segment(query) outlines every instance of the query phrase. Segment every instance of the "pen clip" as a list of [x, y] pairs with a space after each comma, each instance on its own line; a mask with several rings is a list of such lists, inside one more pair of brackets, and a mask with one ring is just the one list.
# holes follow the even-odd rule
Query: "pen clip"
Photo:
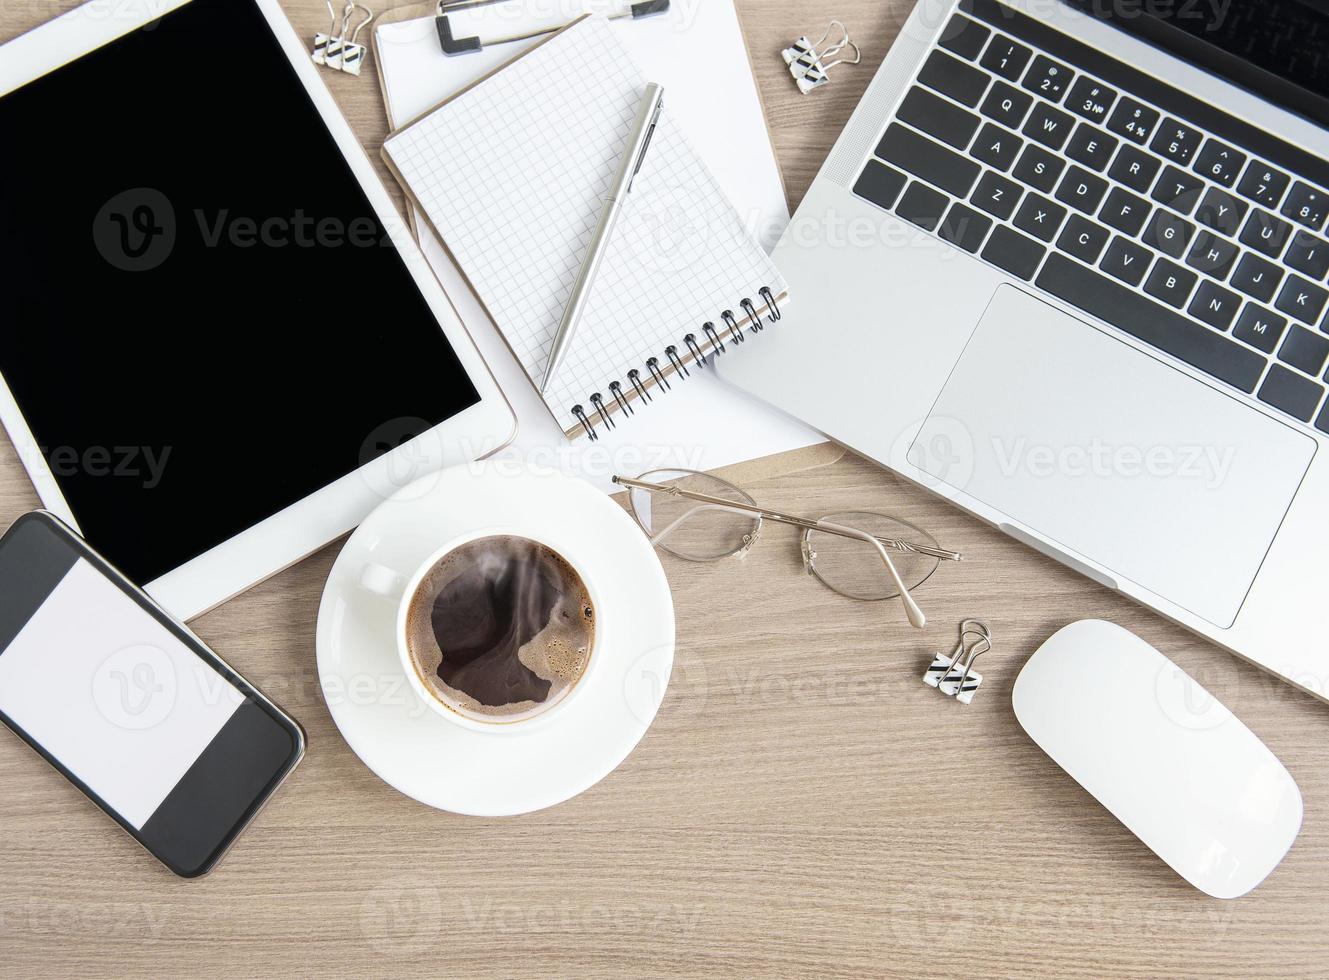
[[637, 175], [641, 169], [658, 124], [663, 107], [662, 97], [656, 104], [648, 129], [637, 157], [627, 190], [630, 194]]

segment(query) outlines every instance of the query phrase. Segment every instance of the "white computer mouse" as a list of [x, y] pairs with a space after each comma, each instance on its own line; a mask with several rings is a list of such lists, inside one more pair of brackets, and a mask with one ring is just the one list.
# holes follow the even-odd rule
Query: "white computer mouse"
[[1253, 889], [1279, 864], [1298, 834], [1302, 817], [1301, 793], [1288, 771], [1256, 735], [1171, 661], [1127, 629], [1098, 619], [1068, 624], [1043, 643], [1022, 668], [1011, 695], [1016, 716], [1034, 742], [1191, 885], [1216, 898], [1235, 898]]

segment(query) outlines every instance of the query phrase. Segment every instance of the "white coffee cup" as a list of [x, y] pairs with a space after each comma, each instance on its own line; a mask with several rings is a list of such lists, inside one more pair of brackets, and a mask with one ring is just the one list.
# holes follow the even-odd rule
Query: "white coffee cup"
[[[586, 686], [597, 664], [597, 649], [603, 649], [601, 606], [596, 588], [575, 556], [575, 543], [552, 539], [546, 533], [534, 534], [522, 528], [502, 526], [475, 530], [444, 542], [411, 570], [398, 570], [379, 563], [366, 563], [361, 570], [359, 584], [365, 590], [398, 602], [394, 624], [394, 638], [401, 667], [413, 690], [434, 711], [451, 722], [472, 730], [492, 733], [526, 731], [565, 709], [578, 692]], [[501, 536], [519, 537], [550, 548], [567, 562], [583, 583], [596, 614], [595, 630], [586, 663], [579, 678], [567, 688], [554, 703], [542, 707], [531, 714], [509, 719], [502, 717], [481, 717], [445, 700], [420, 677], [408, 645], [408, 620], [412, 601], [425, 578], [441, 560], [459, 548], [477, 539]]]

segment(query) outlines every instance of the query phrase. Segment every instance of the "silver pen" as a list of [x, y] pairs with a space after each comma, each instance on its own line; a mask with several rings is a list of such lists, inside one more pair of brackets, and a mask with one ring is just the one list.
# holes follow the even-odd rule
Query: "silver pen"
[[631, 187], [633, 179], [641, 167], [659, 118], [663, 103], [663, 87], [656, 83], [648, 83], [626, 147], [619, 162], [619, 168], [604, 199], [600, 217], [555, 335], [545, 374], [540, 386], [541, 395], [546, 392], [568, 350], [611, 236], [615, 224]]

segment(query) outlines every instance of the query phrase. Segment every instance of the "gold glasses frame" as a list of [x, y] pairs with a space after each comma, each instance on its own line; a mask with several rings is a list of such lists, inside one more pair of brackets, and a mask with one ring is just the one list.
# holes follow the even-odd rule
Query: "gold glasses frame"
[[[803, 517], [764, 508], [754, 502], [746, 503], [669, 485], [615, 475], [611, 481], [623, 487], [697, 501], [701, 506], [687, 511], [659, 532], [653, 533], [643, 520], [629, 493], [629, 505], [634, 518], [654, 545], [659, 545], [668, 534], [699, 510], [714, 509], [749, 515], [757, 519], [756, 526], [737, 550], [713, 559], [697, 559], [682, 555], [685, 559], [703, 561], [743, 555], [752, 547], [765, 519], [803, 529], [802, 554], [805, 567], [809, 574], [815, 574], [815, 554], [810, 545], [808, 531], [814, 530], [867, 542], [876, 550], [903, 603], [910, 625], [922, 629], [927, 619], [903, 580], [890, 556], [890, 550], [927, 556], [942, 561], [959, 561], [964, 559], [960, 553], [936, 547], [912, 543], [901, 539], [876, 536], [862, 530], [822, 519]], [[741, 488], [708, 474], [682, 469], [666, 471], [681, 476], [701, 476], [725, 483], [748, 500], [753, 500]], [[909, 527], [914, 526], [888, 515], [879, 515]], [[840, 594], [845, 594], [836, 589], [818, 575], [819, 580]]]

